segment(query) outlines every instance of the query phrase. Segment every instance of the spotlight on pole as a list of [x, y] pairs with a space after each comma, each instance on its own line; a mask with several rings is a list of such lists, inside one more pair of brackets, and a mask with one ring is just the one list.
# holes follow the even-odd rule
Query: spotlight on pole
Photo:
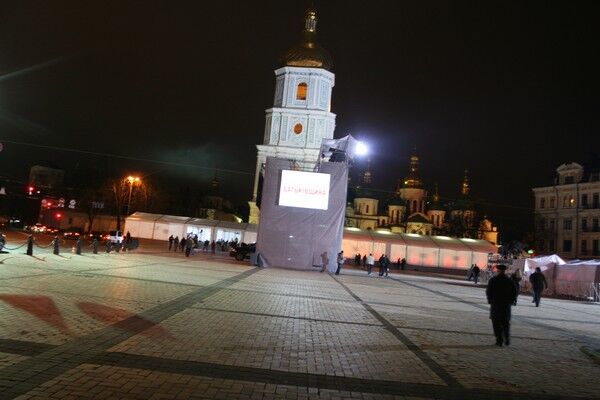
[[360, 142], [360, 141], [356, 144], [355, 153], [358, 156], [364, 156], [368, 154], [368, 148], [367, 146], [364, 142]]

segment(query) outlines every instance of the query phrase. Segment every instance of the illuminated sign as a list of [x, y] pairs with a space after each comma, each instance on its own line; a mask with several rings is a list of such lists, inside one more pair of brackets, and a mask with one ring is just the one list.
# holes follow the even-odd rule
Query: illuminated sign
[[282, 170], [281, 181], [279, 196], [279, 205], [283, 206], [305, 208], [312, 209], [327, 210], [328, 208], [330, 181], [330, 175], [328, 174], [286, 170]]

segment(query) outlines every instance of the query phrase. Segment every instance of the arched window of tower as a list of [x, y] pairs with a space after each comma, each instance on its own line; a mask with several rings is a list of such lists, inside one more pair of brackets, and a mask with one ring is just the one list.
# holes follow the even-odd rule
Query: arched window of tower
[[297, 92], [296, 99], [299, 100], [306, 100], [308, 87], [307, 83], [303, 82], [297, 85]]

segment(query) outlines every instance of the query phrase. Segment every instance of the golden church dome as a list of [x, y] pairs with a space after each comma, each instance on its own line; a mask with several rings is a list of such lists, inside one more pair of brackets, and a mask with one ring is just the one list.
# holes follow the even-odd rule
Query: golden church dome
[[328, 51], [321, 47], [316, 40], [316, 27], [317, 19], [315, 10], [309, 9], [306, 14], [305, 27], [302, 33], [302, 41], [285, 52], [281, 58], [281, 62], [283, 66], [322, 68], [328, 70], [332, 68], [332, 58]]

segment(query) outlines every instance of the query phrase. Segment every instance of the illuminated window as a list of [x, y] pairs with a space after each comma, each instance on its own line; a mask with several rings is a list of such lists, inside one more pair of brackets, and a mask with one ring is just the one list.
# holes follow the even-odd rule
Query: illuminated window
[[303, 127], [302, 124], [298, 123], [296, 123], [293, 129], [295, 134], [299, 134], [303, 131]]
[[304, 83], [300, 83], [297, 88], [297, 94], [296, 99], [299, 100], [306, 100], [307, 96], [307, 92], [308, 86], [307, 84], [303, 82]]

